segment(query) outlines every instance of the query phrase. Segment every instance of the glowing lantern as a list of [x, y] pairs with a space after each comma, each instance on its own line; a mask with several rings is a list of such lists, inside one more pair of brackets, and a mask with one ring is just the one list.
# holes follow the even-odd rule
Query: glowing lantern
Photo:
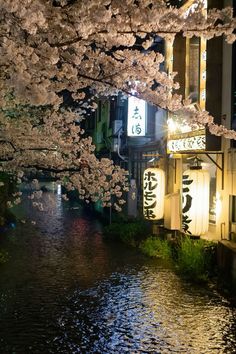
[[164, 205], [165, 183], [165, 178], [164, 171], [158, 168], [148, 168], [144, 171], [143, 178], [143, 211], [145, 219], [154, 220], [158, 220], [163, 218], [164, 214]]
[[182, 225], [184, 232], [196, 236], [200, 236], [208, 231], [209, 217], [209, 185], [210, 179], [208, 171], [204, 170], [199, 166], [195, 166], [184, 172], [183, 177], [183, 184], [182, 195], [183, 199], [182, 210]]

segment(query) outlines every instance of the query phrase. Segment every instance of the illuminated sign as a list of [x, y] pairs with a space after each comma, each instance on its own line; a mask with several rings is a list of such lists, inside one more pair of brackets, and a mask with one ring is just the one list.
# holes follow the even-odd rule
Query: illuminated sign
[[128, 136], [145, 136], [146, 130], [146, 102], [143, 100], [133, 96], [132, 96], [128, 98]]
[[163, 218], [164, 214], [164, 205], [165, 183], [165, 178], [164, 171], [158, 168], [149, 168], [144, 171], [143, 180], [143, 213], [145, 218], [151, 220], [158, 220]]
[[180, 139], [172, 139], [168, 140], [167, 147], [169, 153], [172, 152], [186, 151], [205, 150], [206, 146], [206, 136], [204, 135], [198, 135], [196, 136], [188, 137]]
[[208, 231], [209, 217], [209, 193], [210, 179], [208, 171], [200, 169], [190, 169], [185, 171], [183, 175], [182, 188], [182, 227], [184, 232], [191, 235], [200, 236]]
[[167, 122], [168, 128], [167, 151], [169, 153], [175, 153], [189, 151], [202, 151], [206, 150], [206, 131], [203, 126], [199, 126], [198, 129], [193, 130], [192, 128], [184, 118], [181, 114], [170, 114]]

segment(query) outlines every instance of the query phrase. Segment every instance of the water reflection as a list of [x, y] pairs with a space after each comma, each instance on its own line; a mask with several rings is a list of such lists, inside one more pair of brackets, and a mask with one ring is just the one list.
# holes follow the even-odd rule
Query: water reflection
[[173, 271], [157, 261], [148, 259], [118, 244], [107, 244], [102, 241], [100, 224], [89, 216], [84, 214], [81, 209], [70, 209], [69, 205], [57, 200], [57, 193], [48, 195], [56, 201], [57, 209], [49, 216], [45, 213], [37, 213], [30, 207], [31, 218], [37, 219], [37, 225], [22, 224], [15, 230], [11, 230], [1, 239], [2, 247], [8, 250], [11, 257], [10, 261], [0, 267], [0, 352], [5, 354], [10, 353], [22, 354], [33, 353], [184, 353], [236, 353], [236, 311], [229, 302], [212, 289], [203, 289], [180, 280]]
[[76, 342], [87, 352], [112, 353], [144, 353], [148, 352], [161, 353], [232, 353], [235, 346], [235, 331], [231, 332], [234, 339], [228, 348], [222, 334], [228, 330], [229, 322], [235, 324], [234, 311], [227, 306], [223, 306], [219, 301], [218, 295], [204, 293], [196, 289], [190, 294], [186, 294], [179, 281], [173, 273], [159, 268], [158, 275], [155, 270], [150, 272], [150, 268], [144, 267], [137, 272], [132, 273], [127, 269], [125, 273], [113, 273], [107, 281], [100, 282], [95, 287], [82, 291], [76, 291], [69, 299], [69, 305], [58, 321], [62, 333], [55, 338], [55, 347], [62, 346], [66, 352], [72, 343], [76, 346]]

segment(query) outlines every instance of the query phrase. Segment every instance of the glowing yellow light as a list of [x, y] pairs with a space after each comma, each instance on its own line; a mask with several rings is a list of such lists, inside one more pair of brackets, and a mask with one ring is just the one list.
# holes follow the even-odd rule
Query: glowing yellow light
[[177, 130], [177, 126], [178, 126], [176, 122], [172, 119], [170, 117], [170, 120], [169, 118], [167, 122], [168, 126], [168, 130], [173, 133], [174, 132]]
[[182, 133], [186, 133], [190, 131], [191, 131], [191, 127], [190, 126], [186, 124], [187, 125], [182, 125], [181, 128], [180, 127]]
[[144, 171], [143, 178], [143, 211], [145, 219], [154, 220], [158, 220], [163, 218], [164, 214], [164, 206], [165, 184], [165, 176], [164, 171], [158, 168], [148, 168]]
[[222, 199], [219, 192], [216, 193], [215, 204], [215, 210], [216, 216], [217, 218], [220, 214], [222, 207]]
[[199, 236], [207, 232], [209, 224], [209, 193], [210, 177], [208, 171], [201, 169], [190, 169], [185, 171], [183, 175], [183, 185], [182, 194], [183, 198], [182, 213], [182, 224], [183, 230], [187, 233], [192, 235]]

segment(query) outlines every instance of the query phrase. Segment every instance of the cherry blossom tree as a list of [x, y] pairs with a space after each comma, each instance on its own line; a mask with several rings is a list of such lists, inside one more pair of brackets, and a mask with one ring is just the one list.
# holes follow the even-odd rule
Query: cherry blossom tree
[[[19, 2], [10, 0], [0, 0], [1, 11], [0, 16], [0, 102], [1, 106], [0, 121], [0, 158], [2, 169], [18, 173], [23, 170], [36, 170], [47, 171], [66, 181], [68, 188], [77, 188], [82, 198], [95, 200], [102, 199], [104, 205], [110, 205], [112, 196], [121, 197], [123, 189], [127, 183], [125, 171], [108, 159], [98, 160], [95, 156], [91, 138], [84, 137], [79, 122], [86, 117], [86, 108], [96, 109], [96, 97], [114, 95], [121, 92], [127, 95], [134, 94], [154, 105], [173, 111], [186, 110], [190, 124], [206, 124], [212, 133], [236, 139], [236, 132], [215, 124], [213, 119], [208, 112], [196, 112], [189, 105], [189, 100], [184, 101], [175, 91], [179, 86], [175, 79], [176, 73], [167, 73], [160, 68], [164, 60], [164, 55], [151, 49], [159, 37], [173, 44], [175, 36], [180, 33], [185, 37], [200, 36], [207, 39], [222, 35], [231, 44], [235, 39], [235, 20], [232, 16], [232, 9], [226, 8], [221, 10], [211, 9], [205, 14], [203, 1], [197, 1], [193, 10], [188, 12], [183, 8], [173, 7], [163, 0], [93, 0], [89, 1], [73, 0], [23, 0]], [[77, 109], [69, 111], [63, 108], [63, 93], [66, 90], [77, 105]], [[90, 95], [90, 101], [86, 100], [88, 91]]]
[[[12, 114], [6, 112], [0, 118], [1, 132], [0, 136], [1, 152], [1, 162], [3, 167], [17, 176], [19, 184], [24, 180], [24, 170], [34, 172], [41, 171], [49, 173], [54, 177], [63, 182], [68, 190], [78, 189], [80, 199], [91, 200], [94, 202], [100, 200], [103, 206], [111, 206], [111, 199], [117, 199], [114, 205], [118, 211], [124, 202], [121, 198], [123, 191], [127, 190], [127, 179], [126, 172], [118, 166], [114, 165], [110, 159], [104, 158], [98, 160], [94, 154], [95, 147], [92, 143], [91, 137], [83, 137], [84, 132], [76, 120], [75, 123], [75, 113], [68, 111], [54, 111], [46, 108], [34, 109], [28, 107], [22, 108], [17, 111], [15, 108], [14, 114], [18, 117], [12, 117]], [[35, 190], [30, 197], [34, 203], [33, 205], [42, 209], [42, 204], [36, 201], [41, 197], [38, 184], [34, 183]], [[9, 202], [9, 207], [19, 203], [20, 199], [20, 195], [16, 193], [15, 198], [13, 203]], [[31, 110], [31, 117], [27, 116]]]

